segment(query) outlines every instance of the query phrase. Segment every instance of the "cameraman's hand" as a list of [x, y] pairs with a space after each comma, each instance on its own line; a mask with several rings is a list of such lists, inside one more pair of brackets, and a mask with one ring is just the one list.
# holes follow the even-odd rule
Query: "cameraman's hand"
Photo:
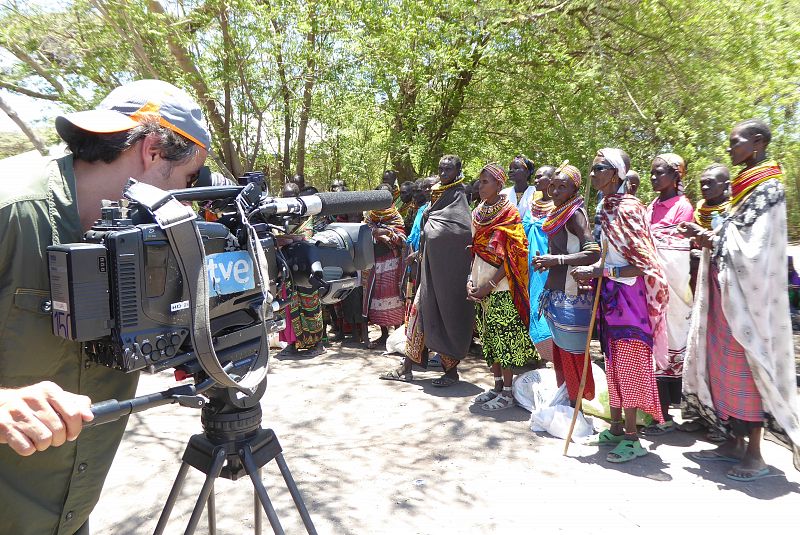
[[35, 452], [62, 445], [66, 441], [74, 441], [81, 431], [83, 423], [91, 421], [94, 417], [90, 409], [91, 401], [88, 397], [66, 392], [53, 382], [45, 381], [24, 388], [0, 390], [0, 444], [8, 444], [14, 451], [23, 456], [29, 456]]

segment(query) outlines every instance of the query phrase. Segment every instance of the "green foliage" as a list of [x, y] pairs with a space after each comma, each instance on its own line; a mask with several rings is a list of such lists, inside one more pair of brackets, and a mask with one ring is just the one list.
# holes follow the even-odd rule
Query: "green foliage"
[[403, 179], [431, 174], [443, 153], [461, 154], [470, 178], [489, 160], [506, 164], [520, 151], [540, 165], [568, 160], [586, 172], [597, 149], [611, 145], [626, 149], [643, 178], [639, 196], [646, 201], [653, 197], [647, 174], [653, 157], [664, 151], [679, 152], [688, 162], [687, 195], [698, 201], [698, 174], [712, 161], [726, 162], [727, 133], [737, 121], [750, 117], [767, 118], [774, 131], [770, 154], [785, 165], [791, 234], [800, 238], [800, 50], [800, 5], [797, 0], [448, 0], [274, 0], [75, 0], [44, 9], [12, 0], [0, 4], [0, 47], [18, 59], [1, 71], [0, 87], [29, 90], [77, 109], [93, 105], [113, 86], [133, 78], [160, 77], [192, 91], [204, 106], [215, 141], [216, 164], [236, 173], [249, 168], [267, 171], [274, 185], [302, 168], [309, 183], [325, 189], [337, 177], [358, 188], [373, 187], [386, 167], [398, 168]]

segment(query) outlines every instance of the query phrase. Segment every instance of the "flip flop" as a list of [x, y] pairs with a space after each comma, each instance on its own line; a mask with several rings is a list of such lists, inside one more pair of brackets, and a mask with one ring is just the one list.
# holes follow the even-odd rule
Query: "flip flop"
[[689, 433], [699, 431], [705, 427], [698, 421], [694, 420], [692, 421], [688, 421], [677, 425], [676, 429], [680, 431]]
[[[732, 480], [743, 482], [748, 482], [763, 478], [770, 475], [770, 471], [768, 467], [757, 469], [749, 469], [733, 467], [733, 468], [725, 473], [726, 477]], [[748, 473], [751, 475], [743, 476], [737, 475], [736, 472], [743, 473]]]
[[671, 420], [661, 424], [655, 423], [642, 429], [642, 434], [646, 436], [660, 436], [671, 432], [676, 429], [676, 424]]
[[397, 369], [394, 369], [379, 375], [379, 379], [386, 380], [404, 382], [409, 383], [413, 381], [413, 376], [411, 372], [409, 372], [401, 375]]
[[459, 379], [454, 379], [445, 375], [443, 375], [440, 377], [432, 380], [432, 385], [438, 387], [447, 387], [451, 386], [459, 381]]
[[693, 452], [689, 453], [689, 457], [694, 460], [699, 462], [712, 461], [717, 461], [738, 463], [742, 461], [740, 459], [728, 456], [722, 455], [712, 450], [704, 450], [699, 452]]

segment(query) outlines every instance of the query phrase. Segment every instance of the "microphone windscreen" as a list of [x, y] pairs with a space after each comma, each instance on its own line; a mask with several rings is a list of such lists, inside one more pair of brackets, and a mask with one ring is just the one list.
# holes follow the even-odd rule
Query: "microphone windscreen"
[[324, 216], [357, 213], [372, 210], [386, 209], [391, 205], [393, 200], [391, 192], [384, 190], [371, 190], [365, 191], [325, 192], [316, 194], [321, 199], [322, 206], [320, 214]]

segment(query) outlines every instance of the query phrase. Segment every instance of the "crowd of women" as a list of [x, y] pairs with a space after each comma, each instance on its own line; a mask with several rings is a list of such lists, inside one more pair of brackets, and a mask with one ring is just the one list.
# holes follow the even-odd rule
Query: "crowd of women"
[[[505, 410], [515, 405], [511, 391], [514, 370], [536, 359], [551, 361], [559, 385], [564, 384], [571, 403], [595, 397], [591, 372], [581, 389], [585, 352], [593, 323], [602, 349], [608, 386], [611, 426], [596, 437], [597, 444], [610, 447], [608, 462], [627, 462], [647, 454], [638, 437], [705, 427], [721, 442], [717, 448], [690, 454], [700, 462], [731, 462], [727, 477], [746, 482], [770, 473], [759, 451], [764, 426], [793, 452], [795, 465], [800, 470], [800, 427], [787, 284], [787, 218], [781, 166], [766, 156], [771, 134], [765, 122], [750, 119], [735, 126], [730, 135], [730, 160], [742, 170], [731, 180], [728, 168], [717, 163], [703, 170], [699, 178], [702, 199], [694, 207], [684, 194], [687, 165], [679, 155], [670, 152], [654, 157], [649, 172], [656, 199], [645, 206], [635, 195], [639, 175], [632, 171], [630, 157], [618, 147], [598, 150], [587, 174], [600, 199], [592, 226], [582, 194], [582, 170], [568, 162], [537, 167], [523, 154], [514, 158], [507, 168], [490, 162], [480, 170], [474, 183], [465, 182], [459, 157], [451, 155], [441, 158], [437, 176], [397, 186], [395, 173], [388, 170], [380, 187], [394, 192], [395, 204], [388, 209], [368, 212], [362, 219], [371, 227], [375, 243], [375, 267], [361, 274], [362, 286], [324, 316], [338, 339], [348, 334], [374, 348], [389, 336], [389, 327], [406, 329], [405, 358], [400, 366], [381, 375], [382, 380], [413, 381], [413, 366], [428, 368], [434, 359], [444, 372], [432, 384], [445, 388], [459, 381], [458, 368], [476, 334], [495, 384], [474, 399], [486, 411]], [[302, 341], [304, 348], [316, 344], [325, 332], [322, 316], [300, 295], [292, 315], [295, 334], [313, 326], [317, 340]], [[382, 337], [372, 342], [367, 336], [366, 323], [380, 325]], [[678, 425], [670, 414], [670, 406], [683, 403], [683, 423]], [[649, 414], [653, 424], [637, 428], [637, 411]]]

